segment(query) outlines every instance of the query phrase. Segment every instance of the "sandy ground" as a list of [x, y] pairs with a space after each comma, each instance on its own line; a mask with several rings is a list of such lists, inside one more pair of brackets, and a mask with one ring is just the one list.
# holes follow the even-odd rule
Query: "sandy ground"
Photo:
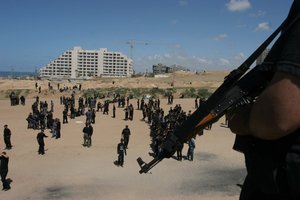
[[[238, 199], [240, 188], [235, 185], [243, 182], [245, 171], [243, 155], [232, 150], [234, 135], [230, 133], [229, 129], [223, 126], [224, 118], [215, 124], [211, 131], [205, 131], [204, 135], [197, 138], [196, 143], [195, 158], [193, 162], [185, 160], [181, 162], [171, 158], [164, 160], [151, 170], [149, 174], [139, 174], [139, 167], [136, 161], [137, 157], [141, 156], [147, 162], [153, 158], [148, 155], [150, 151], [149, 127], [145, 122], [141, 121], [142, 115], [141, 111], [135, 110], [134, 121], [123, 121], [124, 115], [122, 108], [117, 108], [115, 120], [110, 116], [98, 112], [94, 126], [93, 145], [90, 149], [82, 146], [83, 138], [82, 132], [84, 117], [79, 117], [75, 119], [70, 119], [68, 124], [62, 124], [61, 138], [57, 140], [50, 137], [45, 139], [47, 153], [43, 156], [37, 154], [38, 146], [36, 140], [37, 131], [27, 128], [26, 118], [30, 110], [33, 99], [27, 99], [26, 105], [11, 106], [8, 100], [0, 100], [0, 125], [8, 124], [12, 132], [12, 140], [13, 148], [7, 152], [10, 157], [8, 178], [14, 180], [11, 184], [12, 189], [6, 192], [0, 190], [0, 199], [19, 200], [44, 199], [49, 200], [78, 199], [102, 199], [109, 200], [122, 199], [139, 200], [144, 199], [165, 200], [170, 199], [175, 200], [179, 199], [224, 200]], [[117, 158], [116, 148], [120, 138], [121, 132], [127, 123], [132, 133], [124, 167], [117, 167], [113, 163]], [[185, 111], [194, 110], [194, 99], [175, 99], [173, 106], [180, 103]], [[62, 105], [59, 105], [59, 99], [55, 97], [54, 117], [62, 118]], [[166, 110], [170, 109], [165, 99], [161, 99], [161, 106]], [[1, 136], [0, 147], [3, 151], [4, 144]], [[187, 144], [182, 152], [186, 154]], [[50, 101], [50, 97], [40, 99]], [[46, 134], [52, 136], [47, 129]], [[135, 107], [135, 100], [131, 100]]]

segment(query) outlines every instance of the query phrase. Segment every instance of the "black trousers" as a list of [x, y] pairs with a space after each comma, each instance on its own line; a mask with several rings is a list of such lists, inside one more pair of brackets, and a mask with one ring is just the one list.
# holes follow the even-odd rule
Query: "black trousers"
[[45, 144], [41, 142], [37, 143], [39, 144], [39, 148], [38, 153], [43, 155], [44, 153], [45, 155], [45, 151], [44, 148]]
[[2, 184], [3, 185], [3, 189], [9, 189], [10, 187], [8, 181], [6, 179], [8, 172], [8, 170], [3, 170], [0, 172]]
[[6, 146], [6, 148], [11, 148], [12, 147], [10, 139], [10, 135], [9, 137], [4, 137], [4, 141]]
[[120, 153], [119, 155], [118, 153], [118, 164], [121, 166], [123, 166], [124, 160], [124, 153]]
[[180, 160], [181, 162], [182, 158], [182, 149], [178, 149], [180, 150], [177, 150], [177, 160]]
[[124, 145], [126, 149], [128, 146], [129, 141], [129, 137], [125, 136], [124, 137]]

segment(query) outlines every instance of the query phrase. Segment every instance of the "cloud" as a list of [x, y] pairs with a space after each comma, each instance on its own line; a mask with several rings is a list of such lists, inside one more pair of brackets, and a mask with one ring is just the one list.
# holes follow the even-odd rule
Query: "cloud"
[[154, 60], [161, 60], [163, 56], [159, 55], [160, 54], [155, 54], [153, 57]]
[[269, 23], [267, 22], [263, 22], [259, 24], [258, 25], [255, 30], [258, 31], [269, 31], [270, 29]]
[[251, 17], [260, 17], [265, 16], [266, 12], [261, 10], [259, 10], [255, 13], [251, 13], [250, 16]]
[[208, 60], [208, 59], [200, 57], [195, 56], [191, 57], [196, 61], [200, 63], [201, 64], [207, 65], [211, 63], [212, 62]]
[[171, 55], [169, 53], [165, 53], [164, 56], [164, 58], [171, 58]]
[[179, 0], [178, 2], [180, 6], [187, 6], [188, 5], [188, 1], [186, 0]]
[[230, 61], [227, 59], [223, 58], [219, 58], [220, 65], [223, 66], [229, 66], [230, 65]]
[[230, 0], [230, 2], [226, 4], [228, 10], [233, 12], [238, 11], [243, 11], [248, 9], [251, 8], [251, 5], [249, 1], [247, 0]]
[[228, 36], [229, 35], [222, 33], [224, 34], [220, 34], [214, 38], [214, 40], [219, 41], [226, 39]]
[[237, 53], [231, 56], [225, 57], [226, 56], [218, 57], [212, 57], [208, 58], [194, 55], [195, 56], [190, 56], [183, 53], [166, 53], [162, 54], [157, 54], [136, 58], [136, 63], [135, 61], [134, 67], [138, 73], [139, 72], [152, 71], [152, 66], [159, 63], [169, 66], [176, 64], [187, 68], [193, 71], [202, 70], [216, 70], [233, 69], [237, 67], [242, 63], [243, 63], [246, 57], [243, 53]]

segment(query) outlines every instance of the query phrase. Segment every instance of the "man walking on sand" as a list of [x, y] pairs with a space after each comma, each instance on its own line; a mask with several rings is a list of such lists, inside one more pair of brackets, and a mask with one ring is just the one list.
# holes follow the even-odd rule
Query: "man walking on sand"
[[44, 146], [45, 146], [44, 139], [45, 138], [49, 136], [45, 135], [44, 131], [42, 128], [41, 133], [40, 131], [37, 135], [37, 141], [39, 145], [39, 148], [38, 153], [42, 155], [46, 154], [45, 153]]
[[126, 150], [128, 148], [129, 138], [131, 133], [129, 127], [128, 129], [128, 125], [126, 125], [122, 132], [122, 138], [124, 139], [124, 143]]
[[6, 146], [6, 149], [11, 149], [12, 147], [10, 139], [11, 137], [11, 130], [7, 127], [9, 126], [5, 124], [4, 127], [3, 135], [4, 139], [4, 142]]
[[92, 142], [93, 128], [91, 124], [89, 124], [88, 127], [88, 136], [87, 143], [87, 147], [91, 147], [92, 146]]
[[123, 167], [124, 161], [124, 155], [128, 154], [126, 152], [126, 147], [125, 147], [123, 138], [121, 138], [120, 142], [117, 147], [118, 159], [118, 166], [119, 166]]

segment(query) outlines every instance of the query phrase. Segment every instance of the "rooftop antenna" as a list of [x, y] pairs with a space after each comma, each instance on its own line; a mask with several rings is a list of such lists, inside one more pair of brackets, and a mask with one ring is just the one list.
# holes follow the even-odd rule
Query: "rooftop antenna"
[[36, 81], [37, 79], [37, 67], [35, 67], [34, 78]]
[[13, 66], [9, 67], [11, 68], [11, 77], [13, 80], [14, 72], [14, 67]]

